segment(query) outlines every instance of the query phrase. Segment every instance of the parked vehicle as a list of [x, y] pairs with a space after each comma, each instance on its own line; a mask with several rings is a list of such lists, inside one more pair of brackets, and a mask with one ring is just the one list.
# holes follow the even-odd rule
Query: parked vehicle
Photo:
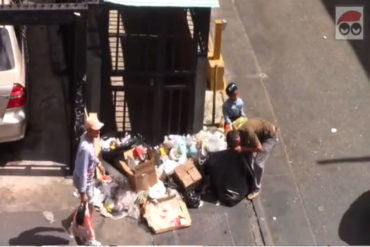
[[26, 83], [25, 52], [23, 38], [23, 34], [21, 33], [16, 34], [15, 27], [6, 25], [4, 26], [0, 26], [0, 142], [6, 142], [19, 140], [24, 137], [26, 128]]

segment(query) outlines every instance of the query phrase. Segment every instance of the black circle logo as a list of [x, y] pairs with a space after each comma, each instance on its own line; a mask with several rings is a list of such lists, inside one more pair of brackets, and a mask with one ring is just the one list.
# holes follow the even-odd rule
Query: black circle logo
[[362, 27], [359, 23], [355, 23], [351, 25], [351, 33], [354, 35], [359, 35], [362, 31]]
[[350, 31], [350, 27], [348, 23], [341, 23], [339, 26], [339, 32], [343, 35], [347, 35]]

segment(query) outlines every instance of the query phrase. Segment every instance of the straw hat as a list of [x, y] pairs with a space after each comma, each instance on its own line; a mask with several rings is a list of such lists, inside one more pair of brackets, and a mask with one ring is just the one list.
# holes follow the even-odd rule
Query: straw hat
[[97, 119], [99, 118], [88, 117], [86, 120], [86, 129], [99, 130], [105, 125]]

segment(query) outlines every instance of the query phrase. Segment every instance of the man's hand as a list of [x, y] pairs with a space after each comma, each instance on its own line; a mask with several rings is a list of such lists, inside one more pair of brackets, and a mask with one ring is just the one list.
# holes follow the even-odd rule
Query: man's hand
[[100, 171], [102, 174], [103, 175], [105, 175], [105, 170], [104, 166], [100, 163], [98, 167]]
[[86, 203], [88, 202], [88, 198], [86, 194], [85, 193], [81, 193], [80, 195], [81, 203], [85, 204]]
[[242, 153], [243, 151], [242, 147], [240, 146], [238, 146], [234, 148], [235, 151], [239, 153]]

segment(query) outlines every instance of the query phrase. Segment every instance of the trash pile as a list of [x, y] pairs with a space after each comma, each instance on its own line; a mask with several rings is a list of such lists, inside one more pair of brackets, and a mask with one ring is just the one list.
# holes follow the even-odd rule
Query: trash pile
[[94, 205], [103, 216], [115, 219], [121, 219], [125, 217], [136, 219], [144, 218], [154, 233], [159, 233], [190, 226], [192, 222], [187, 208], [197, 208], [201, 206], [200, 185], [202, 181], [201, 167], [209, 153], [225, 150], [227, 147], [223, 130], [214, 129], [212, 130], [203, 130], [194, 135], [170, 135], [165, 137], [163, 143], [154, 147], [148, 145], [139, 137], [124, 133], [117, 133], [102, 137], [101, 143], [103, 159], [107, 162], [105, 166], [113, 179], [100, 180], [96, 182], [94, 194]]

